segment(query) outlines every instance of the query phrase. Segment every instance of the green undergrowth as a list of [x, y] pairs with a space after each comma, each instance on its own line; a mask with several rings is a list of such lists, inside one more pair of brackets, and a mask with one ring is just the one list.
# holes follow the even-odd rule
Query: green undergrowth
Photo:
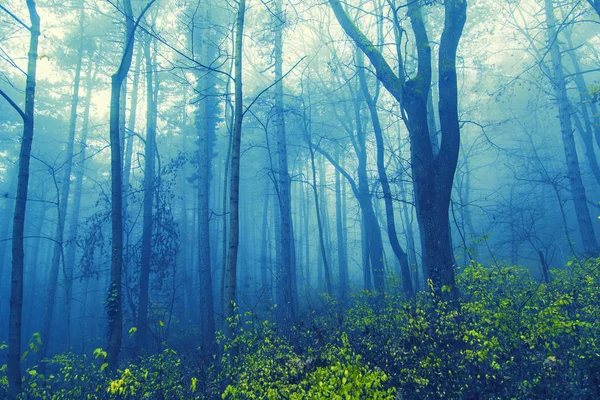
[[[354, 294], [343, 311], [334, 300], [329, 299], [326, 308], [304, 316], [302, 322], [284, 332], [278, 332], [274, 324], [247, 313], [234, 319], [238, 334], [230, 341], [220, 340], [224, 350], [209, 369], [195, 357], [171, 349], [124, 364], [117, 372], [110, 372], [104, 361], [105, 354], [100, 348], [89, 357], [71, 354], [59, 354], [47, 362], [46, 374], [41, 374], [36, 365], [25, 372], [23, 399], [335, 399], [561, 399], [569, 398], [588, 399], [600, 397], [600, 259], [569, 263], [565, 270], [553, 271], [551, 283], [542, 284], [532, 279], [526, 270], [516, 267], [486, 267], [473, 263], [456, 277], [461, 297], [458, 304], [445, 303], [439, 294], [430, 290], [407, 302], [392, 294], [382, 297], [368, 291]], [[0, 366], [0, 399], [7, 387], [5, 366]]]

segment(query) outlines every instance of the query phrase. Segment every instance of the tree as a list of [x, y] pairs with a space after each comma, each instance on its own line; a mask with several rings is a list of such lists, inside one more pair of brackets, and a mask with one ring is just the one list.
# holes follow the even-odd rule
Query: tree
[[[20, 367], [21, 351], [23, 287], [25, 215], [26, 211], [30, 170], [31, 151], [34, 132], [36, 74], [40, 31], [40, 20], [34, 0], [26, 0], [31, 25], [27, 27], [30, 33], [25, 94], [25, 106], [23, 111], [5, 92], [0, 90], [0, 93], [19, 114], [23, 121], [23, 132], [19, 160], [17, 190], [13, 221], [11, 290], [10, 300], [9, 329], [9, 350], [7, 368], [7, 374], [9, 386], [9, 394], [10, 398], [16, 398], [22, 387]], [[27, 26], [23, 22], [19, 21], [23, 26]]]
[[588, 0], [588, 3], [592, 6], [596, 13], [600, 16], [600, 0]]
[[239, 245], [239, 236], [240, 232], [239, 225], [240, 171], [241, 141], [243, 114], [242, 58], [243, 44], [243, 34], [246, 6], [246, 0], [239, 0], [236, 21], [234, 61], [235, 76], [234, 91], [234, 116], [232, 137], [231, 156], [230, 199], [230, 221], [229, 248], [225, 276], [224, 315], [226, 320], [225, 331], [227, 336], [231, 337], [234, 331], [231, 325], [234, 321], [227, 320], [234, 317], [236, 299], [237, 277], [237, 260]]
[[275, 78], [274, 120], [277, 137], [278, 171], [277, 170], [278, 182], [277, 186], [281, 220], [280, 227], [280, 235], [281, 262], [278, 266], [278, 291], [279, 295], [278, 302], [281, 309], [282, 326], [287, 326], [295, 320], [296, 310], [296, 300], [297, 294], [295, 261], [293, 256], [294, 252], [291, 195], [291, 181], [288, 169], [288, 162], [283, 93], [283, 74], [282, 70], [283, 60], [283, 46], [282, 35], [285, 24], [285, 16], [282, 9], [282, 0], [275, 0], [274, 22], [275, 26], [274, 60]]
[[[40, 362], [47, 356], [48, 343], [50, 339], [51, 323], [52, 321], [58, 283], [59, 268], [61, 261], [64, 263], [64, 245], [63, 241], [69, 196], [71, 184], [71, 175], [73, 164], [75, 137], [77, 121], [77, 109], [79, 102], [79, 92], [83, 59], [84, 44], [83, 40], [84, 36], [84, 23], [85, 17], [84, 4], [80, 4], [78, 33], [80, 36], [74, 77], [73, 92], [71, 102], [67, 144], [63, 166], [62, 164], [63, 172], [61, 190], [57, 192], [58, 206], [57, 224], [55, 235], [55, 240], [48, 284], [46, 294], [46, 301], [44, 304], [44, 311], [41, 334], [43, 340], [38, 353], [38, 359]], [[43, 369], [43, 363], [40, 368]]]
[[385, 151], [383, 134], [377, 108], [377, 99], [372, 97], [369, 91], [366, 76], [364, 69], [362, 53], [357, 54], [358, 74], [361, 90], [368, 106], [371, 119], [376, 140], [377, 158], [377, 167], [379, 178], [383, 193], [385, 206], [387, 229], [388, 235], [392, 249], [400, 264], [402, 279], [403, 289], [405, 296], [409, 298], [413, 296], [413, 291], [407, 254], [402, 248], [398, 240], [394, 215], [392, 194], [385, 166]]
[[586, 194], [581, 175], [572, 126], [570, 107], [563, 70], [561, 50], [558, 41], [558, 32], [554, 13], [553, 0], [545, 0], [544, 7], [547, 30], [547, 38], [552, 68], [552, 75], [551, 79], [556, 97], [561, 132], [571, 192], [584, 249], [587, 254], [597, 251], [598, 247], [589, 212]]
[[138, 314], [136, 346], [138, 353], [148, 346], [148, 328], [149, 282], [152, 256], [153, 218], [153, 210], [155, 194], [155, 173], [156, 141], [157, 99], [158, 87], [154, 86], [153, 72], [155, 65], [151, 52], [151, 37], [147, 36], [144, 45], [144, 52], [146, 68], [146, 97], [147, 101], [146, 124], [145, 152], [144, 157], [145, 164], [143, 189], [144, 193], [143, 202], [143, 221], [140, 275], [139, 309]]
[[416, 76], [405, 82], [402, 69], [400, 77], [396, 75], [382, 54], [348, 16], [339, 0], [328, 1], [344, 31], [367, 56], [376, 70], [377, 77], [394, 98], [399, 102], [406, 114], [405, 122], [408, 128], [411, 144], [411, 166], [413, 174], [417, 214], [423, 246], [423, 262], [434, 288], [447, 298], [456, 297], [453, 258], [449, 225], [449, 208], [453, 181], [460, 145], [460, 131], [457, 104], [456, 52], [466, 19], [466, 0], [449, 0], [444, 3], [444, 25], [439, 46], [439, 113], [442, 138], [439, 153], [434, 156], [428, 125], [427, 98], [431, 82], [431, 49], [419, 2], [408, 3], [408, 13], [415, 38], [418, 68]]
[[140, 20], [155, 0], [150, 0], [135, 22], [133, 18], [133, 13], [130, 0], [124, 0], [124, 10], [126, 30], [123, 54], [117, 72], [111, 76], [110, 125], [111, 183], [111, 227], [112, 233], [110, 281], [108, 294], [106, 302], [106, 308], [108, 316], [109, 330], [108, 344], [106, 361], [111, 369], [116, 370], [122, 339], [122, 281], [123, 259], [123, 217], [122, 178], [120, 128], [121, 88], [131, 65], [133, 55], [134, 35]]
[[[198, 261], [200, 276], [200, 327], [202, 335], [202, 355], [209, 358], [216, 349], [211, 249], [210, 221], [212, 214], [210, 207], [210, 184], [212, 180], [212, 164], [214, 156], [214, 144], [216, 133], [218, 106], [218, 96], [217, 81], [214, 71], [199, 68], [195, 70], [197, 82], [195, 90], [198, 96], [195, 121], [195, 126], [198, 137], [198, 168], [197, 172], [198, 180]], [[210, 26], [213, 22], [213, 5], [206, 2], [200, 6], [196, 18], [194, 31], [191, 36], [198, 41], [192, 44], [200, 62], [211, 65], [215, 62], [218, 56], [218, 50], [215, 46], [215, 35], [211, 31]]]

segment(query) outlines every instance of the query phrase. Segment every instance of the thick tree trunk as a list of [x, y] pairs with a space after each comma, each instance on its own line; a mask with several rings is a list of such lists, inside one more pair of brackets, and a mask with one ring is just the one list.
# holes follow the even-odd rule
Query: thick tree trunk
[[408, 12], [416, 42], [418, 67], [418, 73], [414, 78], [406, 82], [398, 78], [381, 53], [350, 19], [344, 10], [339, 0], [328, 0], [343, 30], [367, 56], [375, 68], [378, 78], [405, 110], [411, 142], [411, 166], [414, 180], [417, 214], [423, 245], [423, 260], [434, 289], [445, 298], [455, 298], [457, 294], [454, 279], [453, 257], [448, 219], [448, 212], [453, 181], [460, 143], [460, 131], [458, 122], [456, 64], [456, 52], [466, 18], [466, 0], [449, 0], [444, 3], [445, 14], [444, 25], [439, 48], [439, 110], [442, 138], [439, 153], [434, 156], [428, 124], [427, 99], [431, 81], [431, 48], [421, 13], [421, 6], [417, 2], [408, 4]]
[[559, 118], [571, 192], [584, 249], [586, 253], [592, 253], [599, 250], [591, 220], [587, 202], [587, 198], [581, 175], [571, 121], [570, 108], [562, 64], [561, 52], [557, 36], [558, 35], [552, 0], [545, 0], [545, 13], [547, 29], [547, 38], [552, 66], [552, 82], [556, 96]]
[[236, 22], [235, 45], [235, 91], [234, 122], [232, 135], [231, 158], [230, 211], [230, 227], [228, 259], [225, 274], [225, 291], [224, 302], [225, 332], [227, 337], [232, 337], [236, 329], [231, 325], [234, 317], [236, 302], [237, 274], [237, 260], [239, 245], [239, 236], [240, 232], [239, 223], [240, 173], [241, 140], [243, 115], [242, 68], [243, 34], [246, 5], [246, 0], [239, 0]]
[[24, 240], [25, 218], [30, 168], [31, 149], [33, 141], [36, 75], [39, 37], [40, 33], [40, 20], [34, 0], [26, 0], [31, 23], [30, 30], [30, 37], [25, 94], [25, 108], [24, 112], [19, 109], [24, 125], [19, 160], [19, 167], [16, 198], [13, 222], [12, 261], [11, 288], [10, 303], [7, 375], [9, 386], [9, 396], [14, 399], [21, 390], [21, 378], [20, 363], [23, 292], [24, 250]]

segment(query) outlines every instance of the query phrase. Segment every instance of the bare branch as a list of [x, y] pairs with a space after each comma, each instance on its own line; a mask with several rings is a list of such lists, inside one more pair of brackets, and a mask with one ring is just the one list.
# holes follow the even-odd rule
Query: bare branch
[[24, 122], [27, 118], [28, 117], [26, 115], [20, 107], [7, 95], [4, 91], [0, 89], [0, 95], [5, 98], [8, 103], [17, 111], [23, 120]]
[[30, 27], [21, 21], [16, 15], [11, 12], [6, 8], [4, 6], [0, 5], [0, 9], [4, 11], [8, 14], [14, 19], [21, 25], [26, 29], [29, 31], [31, 31]]

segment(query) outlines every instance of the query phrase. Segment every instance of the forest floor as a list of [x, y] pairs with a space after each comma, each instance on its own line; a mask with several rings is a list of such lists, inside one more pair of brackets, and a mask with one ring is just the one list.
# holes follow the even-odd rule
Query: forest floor
[[[189, 350], [175, 346], [150, 356], [126, 361], [116, 373], [110, 373], [103, 362], [104, 352], [99, 348], [93, 355], [59, 354], [48, 360], [45, 375], [32, 366], [25, 373], [23, 399], [119, 399], [123, 398], [182, 399], [510, 399], [538, 398], [545, 399], [600, 399], [600, 258], [570, 263], [562, 270], [553, 271], [551, 283], [539, 283], [526, 270], [516, 267], [486, 267], [474, 263], [457, 276], [461, 296], [458, 304], [445, 303], [433, 290], [424, 291], [411, 301], [403, 300], [400, 295], [386, 294], [383, 298], [367, 291], [352, 294], [344, 309], [333, 299], [324, 296], [324, 308], [304, 315], [301, 322], [284, 332], [278, 331], [276, 324], [248, 313], [233, 320], [237, 334], [233, 340], [220, 340], [222, 352], [209, 363], [201, 361]], [[5, 365], [0, 370], [0, 399], [6, 392]]]

